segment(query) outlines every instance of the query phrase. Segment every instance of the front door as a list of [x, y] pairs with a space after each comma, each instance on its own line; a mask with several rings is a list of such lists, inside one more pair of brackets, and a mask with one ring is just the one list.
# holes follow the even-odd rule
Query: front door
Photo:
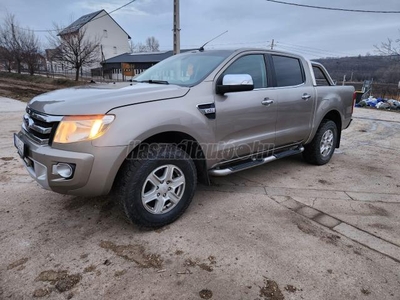
[[229, 74], [248, 74], [252, 76], [255, 90], [243, 92], [234, 92], [215, 96], [216, 116], [216, 138], [219, 143], [217, 149], [218, 157], [227, 160], [257, 152], [268, 150], [274, 148], [275, 136], [275, 128], [277, 107], [275, 101], [277, 94], [275, 90], [268, 88], [268, 83], [265, 56], [261, 54], [249, 54], [239, 57], [231, 64], [227, 68], [223, 73], [218, 80], [221, 81], [223, 76]]

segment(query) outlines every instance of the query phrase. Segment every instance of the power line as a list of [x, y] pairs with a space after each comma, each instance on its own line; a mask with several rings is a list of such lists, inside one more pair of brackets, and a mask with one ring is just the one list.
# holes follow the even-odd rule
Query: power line
[[285, 44], [285, 43], [278, 42], [276, 45], [277, 48], [282, 48], [287, 50], [296, 52], [300, 53], [304, 53], [308, 55], [311, 55], [317, 57], [337, 56], [339, 56], [337, 54], [333, 54], [333, 52], [330, 53], [327, 51], [314, 50], [301, 48], [301, 45], [300, 48], [294, 45]]
[[347, 56], [351, 56], [350, 54], [342, 52], [325, 50], [317, 48], [309, 47], [298, 45], [285, 43], [279, 42], [279, 45], [283, 45], [284, 46], [293, 48], [299, 50], [297, 51], [302, 51], [313, 52], [313, 53], [326, 55], [333, 56], [341, 56], [345, 55]]
[[[111, 14], [127, 6], [136, 1], [137, 0], [133, 0], [129, 2], [111, 11], [109, 14]], [[97, 17], [100, 18], [102, 17]]]
[[215, 46], [233, 45], [247, 45], [264, 44], [266, 45], [270, 42], [268, 41], [256, 41], [254, 42], [230, 42], [215, 44], [214, 43], [210, 43], [210, 45]]
[[296, 3], [288, 2], [273, 0], [266, 0], [267, 2], [271, 2], [279, 4], [302, 7], [308, 8], [319, 9], [337, 11], [351, 12], [358, 13], [366, 13], [387, 14], [399, 14], [400, 12], [400, 11], [396, 11], [376, 10], [370, 10], [352, 9], [338, 8], [319, 6], [309, 5]]
[[[111, 14], [131, 4], [137, 0], [133, 0], [113, 10], [107, 14], [100, 16], [94, 18], [88, 22], [86, 24]], [[17, 27], [20, 29], [29, 31], [34, 32], [43, 32], [60, 31], [57, 29], [44, 29], [32, 30], [28, 28], [24, 28], [19, 26], [14, 26]], [[60, 32], [65, 29], [69, 27], [63, 28]]]
[[[266, 40], [265, 41], [261, 41], [243, 42], [235, 42], [217, 43], [218, 44], [213, 43], [213, 42], [208, 45], [210, 46], [219, 46], [238, 45], [246, 45], [250, 47], [250, 45], [269, 45], [270, 41]], [[199, 44], [183, 44], [182, 47], [195, 47], [196, 49], [199, 48]]]
[[282, 45], [279, 43], [276, 44], [276, 49], [282, 49], [286, 51], [296, 52], [299, 53], [303, 53], [317, 57], [321, 57], [321, 55], [317, 55], [317, 54], [302, 50], [293, 48], [288, 46]]
[[292, 51], [304, 53], [316, 55], [320, 56], [324, 56], [328, 55], [326, 53], [322, 53], [318, 51], [303, 49], [297, 47], [291, 46], [285, 44], [279, 43], [277, 43], [276, 46], [276, 48], [281, 48], [290, 49]]
[[[212, 49], [235, 49], [243, 47], [244, 48], [261, 48], [261, 49], [265, 48], [269, 45], [270, 41], [261, 41], [259, 42], [248, 42], [218, 43], [219, 44], [210, 43], [207, 48]], [[199, 49], [199, 44], [181, 44], [182, 49], [184, 48], [188, 49], [189, 48], [193, 48], [193, 50]], [[170, 48], [160, 48], [160, 50], [165, 51], [169, 51], [172, 49]], [[227, 46], [223, 48], [220, 47], [223, 46]]]
[[[286, 50], [299, 52], [308, 54], [316, 57], [331, 56], [344, 56], [342, 55], [350, 56], [354, 56], [348, 53], [330, 50], [326, 50], [312, 47], [293, 44], [283, 43], [285, 42], [274, 41], [274, 48], [285, 48]], [[270, 48], [271, 42], [272, 41], [266, 40], [262, 41], [258, 41], [238, 42], [231, 42], [219, 43], [215, 44], [210, 42], [210, 47], [227, 46], [241, 46], [245, 45], [248, 47], [258, 47], [254, 45], [265, 46], [262, 48]], [[200, 46], [197, 44], [184, 44], [180, 46], [191, 48], [192, 47], [197, 49]], [[168, 51], [171, 48], [162, 48], [162, 50]]]
[[349, 56], [349, 54], [344, 52], [328, 50], [320, 49], [322, 48], [317, 48], [306, 46], [293, 44], [283, 43], [282, 42], [280, 43], [290, 46], [292, 46], [307, 49], [313, 50], [325, 53], [329, 53], [337, 55], [339, 54], [341, 55], [345, 55]]
[[277, 43], [276, 48], [284, 49], [282, 50], [293, 52], [301, 53], [312, 56], [317, 58], [321, 58], [323, 56], [315, 54], [310, 52], [304, 51], [297, 49], [292, 48], [287, 46], [283, 46], [279, 44], [278, 45]]

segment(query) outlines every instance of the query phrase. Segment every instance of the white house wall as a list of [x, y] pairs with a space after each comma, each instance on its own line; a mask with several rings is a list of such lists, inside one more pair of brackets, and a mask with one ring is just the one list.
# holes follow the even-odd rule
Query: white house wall
[[[84, 24], [83, 30], [86, 30], [86, 34], [87, 38], [91, 39], [98, 38], [102, 46], [103, 53], [106, 59], [125, 53], [129, 52], [129, 41], [128, 36], [121, 28], [107, 13], [103, 11], [99, 14], [91, 21], [85, 25]], [[101, 55], [99, 58], [99, 63], [101, 60]]]

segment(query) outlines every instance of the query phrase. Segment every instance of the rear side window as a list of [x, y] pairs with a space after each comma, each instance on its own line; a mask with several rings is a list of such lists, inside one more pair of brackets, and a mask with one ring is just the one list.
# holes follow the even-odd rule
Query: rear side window
[[295, 86], [304, 83], [304, 75], [300, 60], [295, 58], [282, 56], [272, 55], [273, 64], [275, 69], [276, 81], [278, 87]]
[[241, 57], [234, 62], [224, 71], [223, 75], [232, 74], [248, 74], [252, 77], [255, 89], [262, 88], [266, 88], [267, 86], [266, 66], [265, 64], [264, 55], [260, 54], [261, 55], [256, 54], [254, 55], [248, 55]]
[[315, 66], [313, 66], [313, 70], [316, 81], [317, 86], [330, 86], [330, 84], [324, 73], [319, 67]]

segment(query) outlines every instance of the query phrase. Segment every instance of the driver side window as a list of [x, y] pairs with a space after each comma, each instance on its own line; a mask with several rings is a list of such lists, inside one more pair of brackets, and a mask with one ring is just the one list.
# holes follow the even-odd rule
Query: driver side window
[[224, 72], [222, 76], [229, 74], [246, 74], [251, 75], [254, 85], [255, 89], [263, 88], [267, 88], [267, 82], [266, 67], [265, 62], [264, 55], [260, 54], [256, 54], [252, 55], [248, 55], [241, 57], [231, 64]]

